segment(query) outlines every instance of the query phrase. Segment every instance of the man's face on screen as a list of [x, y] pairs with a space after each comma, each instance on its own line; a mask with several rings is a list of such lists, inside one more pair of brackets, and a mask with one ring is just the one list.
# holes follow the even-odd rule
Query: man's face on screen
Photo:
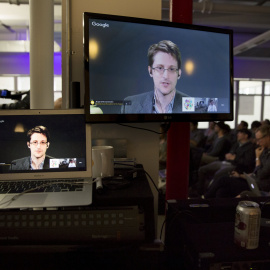
[[47, 143], [47, 138], [45, 135], [38, 133], [33, 133], [31, 137], [30, 143], [28, 143], [28, 147], [30, 148], [31, 154], [32, 157], [39, 158], [45, 157], [46, 152], [49, 145], [48, 141]]
[[169, 94], [176, 89], [177, 80], [179, 79], [181, 74], [181, 70], [179, 69], [178, 68], [178, 64], [175, 58], [171, 55], [167, 53], [162, 52], [158, 52], [154, 57], [154, 61], [152, 67], [148, 67], [149, 72], [151, 77], [153, 77], [155, 91], [156, 91], [160, 94], [164, 95], [168, 95]]

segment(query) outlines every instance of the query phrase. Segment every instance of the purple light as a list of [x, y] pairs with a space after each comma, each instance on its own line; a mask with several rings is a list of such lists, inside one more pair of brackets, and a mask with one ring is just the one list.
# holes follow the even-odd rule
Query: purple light
[[[29, 53], [0, 53], [0, 74], [15, 74], [30, 75], [30, 62]], [[55, 53], [54, 54], [54, 75], [61, 75], [62, 73], [62, 63], [61, 65], [62, 59], [61, 52], [57, 52]]]
[[54, 75], [61, 75], [62, 73], [62, 56], [61, 52], [57, 52], [55, 53], [54, 54]]

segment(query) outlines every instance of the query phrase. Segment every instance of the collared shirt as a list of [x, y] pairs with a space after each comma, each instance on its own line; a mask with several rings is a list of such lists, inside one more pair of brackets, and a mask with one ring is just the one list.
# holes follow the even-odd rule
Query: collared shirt
[[[166, 107], [166, 109], [165, 113], [172, 113], [174, 103], [175, 95], [174, 96], [171, 101]], [[153, 99], [153, 103], [152, 112], [157, 114], [160, 113], [156, 104], [156, 96], [154, 95]]]
[[[32, 163], [32, 159], [30, 156], [30, 170], [35, 170], [37, 169], [33, 168]], [[41, 169], [39, 170], [43, 169], [45, 158], [42, 163], [41, 162], [38, 168], [39, 169]]]
[[216, 106], [211, 104], [208, 106], [208, 112], [216, 112], [217, 110]]

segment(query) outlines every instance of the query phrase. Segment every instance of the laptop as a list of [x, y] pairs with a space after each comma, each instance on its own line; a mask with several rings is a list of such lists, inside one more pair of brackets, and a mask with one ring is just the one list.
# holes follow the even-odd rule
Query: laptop
[[246, 179], [249, 187], [252, 192], [257, 196], [262, 196], [257, 183], [256, 180], [255, 176], [253, 174], [251, 175], [244, 173]]
[[[9, 190], [1, 190], [0, 195], [0, 209], [15, 208], [42, 208], [57, 207], [90, 205], [92, 201], [91, 158], [91, 134], [90, 125], [85, 123], [84, 109], [72, 109], [68, 110], [0, 110], [0, 143], [1, 147], [0, 156], [0, 185], [4, 184], [10, 186]], [[28, 185], [26, 190], [13, 188], [15, 181], [17, 186]], [[30, 141], [26, 138], [29, 130], [32, 130], [32, 135]], [[39, 165], [33, 161], [41, 160], [40, 156], [46, 156]], [[36, 133], [36, 129], [43, 129], [43, 133]], [[37, 187], [29, 187], [35, 182]], [[44, 134], [44, 126], [47, 133]]]

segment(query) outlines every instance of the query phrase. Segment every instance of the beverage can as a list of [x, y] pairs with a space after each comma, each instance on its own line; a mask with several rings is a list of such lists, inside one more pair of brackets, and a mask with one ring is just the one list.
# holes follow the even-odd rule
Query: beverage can
[[240, 201], [236, 207], [235, 224], [234, 237], [234, 241], [237, 245], [246, 249], [255, 249], [258, 247], [259, 243], [260, 222], [261, 216], [261, 211], [258, 203], [250, 201]]

